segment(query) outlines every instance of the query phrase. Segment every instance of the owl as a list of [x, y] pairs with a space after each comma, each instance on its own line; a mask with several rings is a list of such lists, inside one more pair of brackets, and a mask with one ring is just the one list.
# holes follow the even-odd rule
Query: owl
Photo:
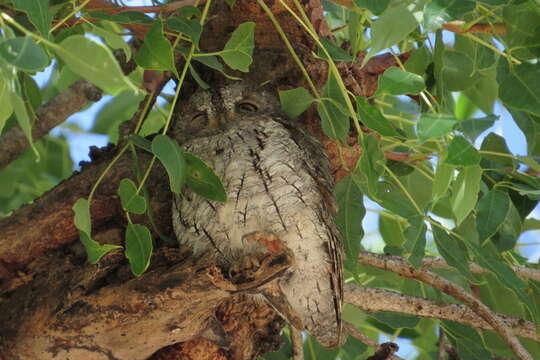
[[221, 179], [228, 194], [228, 202], [221, 203], [208, 200], [194, 194], [188, 188], [173, 200], [173, 227], [179, 242], [192, 248], [195, 255], [211, 250], [223, 264], [233, 264], [243, 259], [271, 253], [281, 249], [292, 255], [293, 263], [279, 281], [279, 301], [272, 297], [263, 299], [297, 328], [307, 330], [325, 347], [339, 346], [341, 334], [342, 267], [339, 235], [333, 217], [335, 206], [331, 188], [332, 184], [328, 161], [319, 142], [292, 120], [280, 113], [277, 99], [270, 91], [243, 83], [234, 83], [220, 88], [205, 90], [200, 89], [186, 102], [178, 107], [174, 136], [185, 150], [203, 159]]

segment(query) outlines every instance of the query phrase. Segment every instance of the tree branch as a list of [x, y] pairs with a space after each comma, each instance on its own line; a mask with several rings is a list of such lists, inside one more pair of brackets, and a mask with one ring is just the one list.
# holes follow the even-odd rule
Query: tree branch
[[532, 360], [532, 357], [498, 315], [491, 311], [486, 305], [462, 288], [455, 284], [432, 272], [420, 269], [416, 269], [408, 264], [403, 258], [391, 256], [382, 256], [370, 253], [362, 252], [359, 256], [359, 263], [381, 269], [394, 272], [401, 276], [416, 279], [430, 285], [436, 289], [449, 295], [461, 301], [472, 309], [487, 322], [491, 325], [496, 332], [501, 336], [514, 352], [520, 360]]
[[[438, 302], [414, 296], [401, 294], [397, 292], [381, 289], [376, 289], [353, 284], [349, 283], [344, 286], [344, 301], [359, 308], [364, 311], [369, 312], [389, 311], [402, 313], [417, 316], [451, 321], [476, 328], [490, 330], [494, 330], [491, 325], [468, 307], [463, 305]], [[540, 335], [536, 333], [535, 325], [531, 322], [503, 314], [495, 314], [499, 317], [506, 327], [510, 328], [515, 335], [525, 338], [540, 342]]]
[[[359, 330], [352, 324], [348, 322], [345, 321], [343, 324], [344, 328], [348, 333], [351, 336], [359, 340], [370, 347], [374, 348], [375, 349], [379, 349], [381, 345], [374, 341]], [[388, 359], [391, 360], [403, 360], [402, 358], [396, 355], [390, 355], [392, 356]]]
[[[512, 266], [513, 271], [519, 276], [523, 278], [534, 280], [540, 282], [540, 270], [525, 267], [517, 266]], [[422, 267], [427, 267], [445, 269], [452, 269], [452, 267], [446, 263], [443, 259], [439, 258], [425, 258], [422, 262]], [[485, 274], [489, 273], [489, 271], [479, 266], [478, 264], [470, 262], [469, 265], [469, 269], [472, 273], [479, 274]]]
[[[79, 111], [90, 102], [94, 102], [101, 99], [102, 91], [94, 85], [85, 80], [79, 80], [66, 89], [65, 91], [55, 97], [38, 109], [35, 122], [32, 128], [32, 137], [35, 142], [48, 133], [51, 129], [65, 121], [71, 115]], [[15, 126], [6, 133], [0, 139], [0, 169], [2, 169], [26, 150], [30, 146], [23, 132], [19, 126]]]
[[291, 333], [292, 353], [292, 359], [295, 360], [303, 360], [304, 358], [303, 343], [302, 335], [301, 331], [295, 328], [291, 325], [290, 326]]

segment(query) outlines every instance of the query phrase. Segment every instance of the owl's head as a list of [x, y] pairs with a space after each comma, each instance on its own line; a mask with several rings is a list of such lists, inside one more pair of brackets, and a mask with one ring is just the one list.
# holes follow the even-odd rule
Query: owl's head
[[174, 137], [181, 141], [191, 137], [210, 136], [226, 130], [243, 122], [279, 113], [279, 103], [274, 93], [268, 87], [251, 85], [241, 82], [236, 82], [219, 88], [199, 89], [186, 101], [181, 102], [176, 111], [178, 115], [174, 130]]

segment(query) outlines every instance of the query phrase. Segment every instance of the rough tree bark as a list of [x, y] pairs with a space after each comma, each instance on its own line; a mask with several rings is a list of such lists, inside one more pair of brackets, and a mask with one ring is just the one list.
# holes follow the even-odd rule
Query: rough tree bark
[[[249, 283], [233, 284], [214, 264], [210, 257], [190, 258], [189, 250], [163, 247], [154, 252], [151, 269], [138, 279], [131, 275], [126, 259], [118, 250], [106, 255], [97, 265], [88, 265], [73, 222], [72, 206], [78, 198], [86, 198], [92, 186], [116, 153], [116, 148], [94, 151], [94, 161], [30, 205], [23, 206], [11, 216], [0, 221], [2, 236], [0, 243], [0, 359], [155, 359], [176, 358], [217, 359], [252, 359], [261, 354], [279, 347], [279, 333], [284, 324], [283, 320], [267, 306], [250, 302], [244, 294], [275, 286], [275, 280], [288, 265], [290, 259], [279, 255]], [[251, 74], [264, 74], [281, 87], [302, 86], [305, 80], [284, 48], [268, 17], [255, 1], [238, 0], [233, 11], [221, 2], [216, 2], [201, 41], [206, 51], [220, 50], [232, 31], [242, 22], [255, 20], [257, 52], [266, 52], [253, 66]], [[122, 244], [126, 222], [116, 194], [120, 178], [135, 178], [132, 172], [133, 158], [125, 155], [115, 164], [98, 189], [91, 207], [93, 234], [96, 240], [112, 244]], [[283, 27], [318, 88], [326, 81], [327, 71], [325, 62], [313, 59], [311, 53], [315, 48], [309, 37], [278, 2], [268, 2], [269, 7]], [[371, 95], [375, 89], [378, 74], [396, 64], [390, 55], [375, 58], [366, 66], [340, 64], [339, 68], [349, 89], [357, 95]], [[157, 165], [147, 181], [156, 228], [163, 234], [171, 234], [171, 196], [164, 170]], [[323, 36], [329, 33], [322, 16], [320, 1], [302, 1], [303, 6], [317, 32]], [[322, 139], [331, 160], [337, 158], [337, 145], [323, 137], [314, 112], [308, 113], [304, 121], [311, 130]], [[342, 162], [334, 161], [334, 178], [340, 179], [346, 170], [342, 168]], [[149, 157], [142, 153], [137, 156], [143, 169], [148, 165]], [[345, 162], [353, 164], [358, 154], [345, 152]]]

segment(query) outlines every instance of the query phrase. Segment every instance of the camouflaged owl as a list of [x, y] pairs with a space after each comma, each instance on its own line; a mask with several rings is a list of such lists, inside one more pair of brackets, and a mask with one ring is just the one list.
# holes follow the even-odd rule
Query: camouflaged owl
[[[264, 299], [298, 329], [304, 329], [316, 337], [321, 344], [328, 347], [340, 345], [341, 332], [342, 275], [341, 246], [338, 233], [333, 217], [335, 209], [328, 161], [319, 142], [310, 134], [299, 128], [297, 124], [280, 113], [277, 99], [272, 93], [244, 83], [236, 83], [221, 88], [197, 91], [189, 100], [178, 107], [174, 135], [185, 150], [203, 159], [221, 179], [228, 194], [228, 201], [224, 203], [210, 201], [187, 190], [173, 201], [173, 224], [178, 241], [191, 247], [195, 254], [211, 250], [222, 263], [233, 264], [247, 258], [265, 255], [282, 248], [294, 257], [293, 264], [279, 280], [280, 301], [270, 298]], [[257, 241], [258, 236], [277, 240], [271, 244]]]

